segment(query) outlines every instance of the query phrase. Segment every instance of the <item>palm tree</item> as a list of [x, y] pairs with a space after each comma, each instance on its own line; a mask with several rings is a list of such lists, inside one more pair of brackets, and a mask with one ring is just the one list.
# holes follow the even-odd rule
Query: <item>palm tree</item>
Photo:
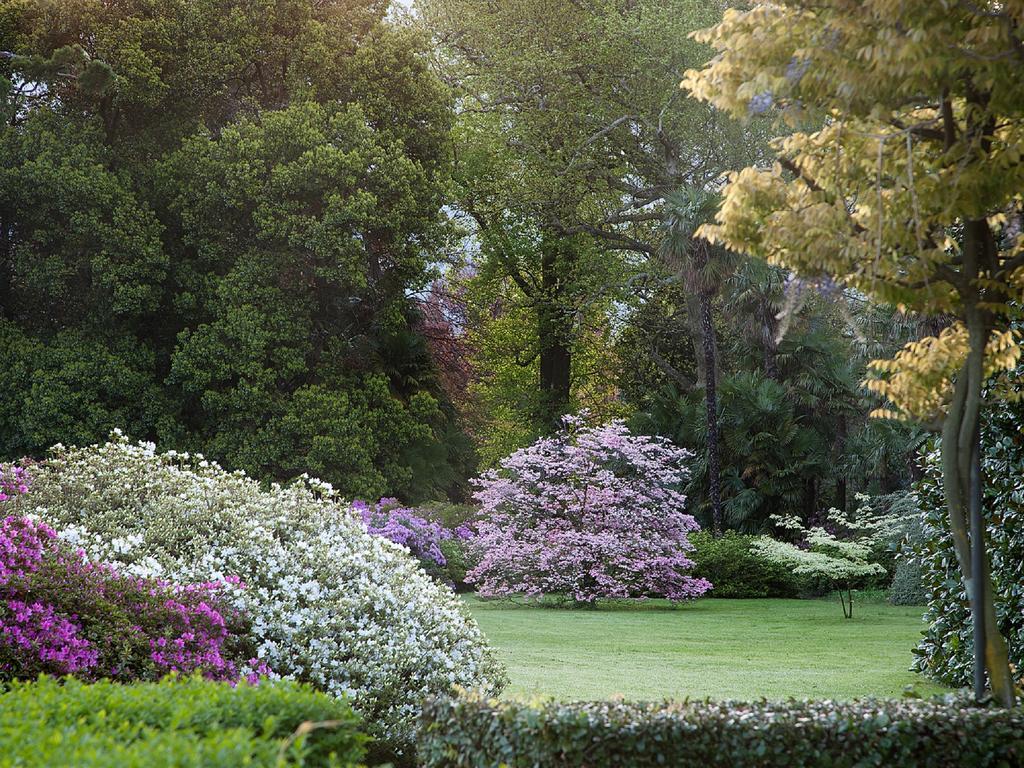
[[687, 313], [694, 342], [698, 373], [696, 388], [704, 388], [707, 429], [707, 455], [708, 489], [712, 511], [713, 533], [719, 537], [722, 532], [722, 515], [717, 391], [718, 375], [718, 346], [712, 315], [712, 303], [721, 286], [722, 274], [731, 258], [726, 252], [695, 236], [698, 227], [713, 218], [718, 205], [718, 196], [700, 188], [685, 188], [665, 196], [659, 253], [664, 262], [680, 273], [689, 289]]

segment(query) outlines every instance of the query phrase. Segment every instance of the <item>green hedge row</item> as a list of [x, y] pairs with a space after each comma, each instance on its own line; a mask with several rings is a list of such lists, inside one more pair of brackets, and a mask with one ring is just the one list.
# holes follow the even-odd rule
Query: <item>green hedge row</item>
[[900, 768], [1011, 767], [1024, 765], [1024, 711], [979, 708], [951, 697], [943, 700], [867, 700], [849, 703], [792, 701], [787, 703], [692, 702], [669, 704], [633, 704], [612, 702], [536, 705], [468, 699], [433, 701], [424, 713], [419, 757], [423, 768], [654, 768], [862, 768], [887, 765]]
[[[37, 681], [8, 683], [0, 694], [0, 767], [88, 768], [270, 768], [350, 768], [363, 760], [365, 738], [359, 731], [359, 719], [345, 702], [296, 684], [264, 682], [257, 686], [216, 683], [196, 678], [127, 685], [104, 682], [86, 684], [70, 679], [61, 682], [44, 676]], [[334, 726], [311, 729], [309, 734], [291, 738], [303, 723], [321, 723], [332, 721]]]

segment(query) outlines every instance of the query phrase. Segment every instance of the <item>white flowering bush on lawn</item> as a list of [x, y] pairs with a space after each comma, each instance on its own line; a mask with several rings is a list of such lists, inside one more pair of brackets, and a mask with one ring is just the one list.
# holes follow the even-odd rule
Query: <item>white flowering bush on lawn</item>
[[764, 560], [790, 569], [794, 574], [814, 577], [827, 583], [838, 590], [845, 618], [853, 618], [853, 588], [885, 575], [887, 571], [879, 561], [885, 549], [900, 541], [918, 515], [911, 504], [875, 505], [870, 497], [858, 493], [859, 507], [849, 515], [834, 508], [825, 513], [824, 527], [820, 525], [807, 528], [801, 520], [791, 515], [772, 515], [771, 519], [777, 528], [795, 542], [781, 541], [768, 536], [757, 537], [752, 544], [751, 551]]
[[505, 683], [504, 674], [473, 619], [451, 591], [431, 580], [402, 546], [368, 533], [358, 514], [336, 496], [329, 485], [307, 478], [288, 486], [265, 489], [241, 472], [230, 473], [201, 457], [171, 452], [159, 455], [152, 444], [131, 444], [117, 432], [109, 443], [83, 448], [54, 447], [51, 458], [34, 470], [31, 492], [11, 503], [11, 514], [34, 514], [84, 550], [88, 558], [113, 562], [129, 573], [191, 583], [239, 576], [243, 583], [230, 598], [251, 616], [258, 654], [276, 673], [306, 681], [328, 692], [349, 695], [375, 732], [401, 748], [410, 741], [422, 701], [450, 691], [453, 685], [497, 693]]

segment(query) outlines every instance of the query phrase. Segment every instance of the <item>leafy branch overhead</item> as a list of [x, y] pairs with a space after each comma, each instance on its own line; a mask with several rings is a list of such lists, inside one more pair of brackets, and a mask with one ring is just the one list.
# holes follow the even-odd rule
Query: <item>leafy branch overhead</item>
[[[878, 302], [893, 304], [905, 311], [949, 317], [946, 330], [907, 346], [892, 360], [874, 364], [880, 379], [870, 386], [890, 401], [881, 414], [912, 418], [941, 430], [944, 490], [959, 569], [971, 599], [993, 694], [1006, 706], [1015, 700], [1005, 643], [997, 620], [981, 525], [970, 539], [967, 512], [980, 506], [979, 430], [986, 378], [1012, 369], [1022, 357], [1021, 339], [1013, 326], [1024, 298], [1024, 65], [1024, 1], [976, 4], [959, 0], [849, 2], [790, 0], [743, 11], [727, 10], [719, 26], [694, 34], [718, 53], [702, 70], [688, 70], [682, 84], [691, 94], [739, 117], [771, 113], [792, 132], [772, 144], [778, 160], [769, 167], [750, 167], [730, 175], [716, 223], [702, 229], [705, 237], [811, 278], [827, 277]], [[988, 392], [989, 399], [1008, 396], [997, 387]]]

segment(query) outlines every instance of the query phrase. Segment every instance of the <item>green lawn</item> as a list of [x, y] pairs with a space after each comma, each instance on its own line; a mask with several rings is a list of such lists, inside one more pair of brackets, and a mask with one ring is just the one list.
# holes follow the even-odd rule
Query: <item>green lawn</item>
[[907, 670], [912, 661], [911, 651], [923, 628], [920, 608], [857, 603], [853, 620], [844, 620], [838, 603], [825, 600], [702, 600], [675, 609], [655, 602], [642, 607], [604, 606], [595, 610], [567, 610], [544, 607], [523, 607], [466, 596], [466, 602], [508, 668], [511, 683], [506, 696], [548, 695], [563, 699], [598, 699], [621, 695], [630, 699], [702, 697], [747, 699], [799, 697], [843, 699], [869, 695], [883, 696], [900, 695], [909, 684], [925, 695], [946, 690]]

